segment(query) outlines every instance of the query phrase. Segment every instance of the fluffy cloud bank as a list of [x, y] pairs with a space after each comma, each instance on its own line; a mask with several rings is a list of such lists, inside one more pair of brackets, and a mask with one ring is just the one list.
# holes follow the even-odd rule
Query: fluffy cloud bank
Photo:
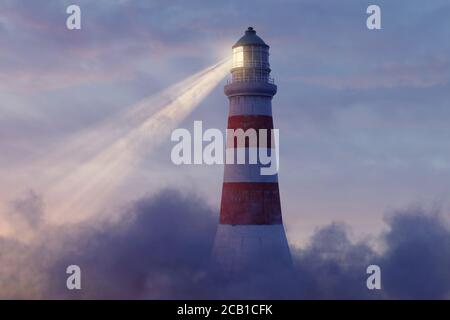
[[[69, 299], [120, 298], [128, 299], [201, 298], [297, 298], [320, 299], [431, 299], [444, 299], [450, 296], [450, 231], [440, 215], [427, 213], [417, 209], [394, 213], [386, 220], [389, 228], [381, 237], [385, 248], [381, 254], [375, 252], [367, 242], [350, 242], [347, 227], [336, 222], [319, 230], [314, 234], [304, 249], [291, 249], [296, 267], [288, 272], [252, 272], [234, 280], [219, 278], [210, 263], [210, 254], [217, 222], [217, 214], [193, 194], [183, 194], [175, 190], [167, 190], [140, 200], [128, 208], [119, 221], [111, 222], [92, 222], [63, 230], [40, 226], [42, 235], [32, 244], [23, 244], [6, 238], [0, 239], [0, 298], [65, 298]], [[65, 286], [67, 276], [64, 269], [71, 264], [78, 264], [82, 270], [82, 291], [68, 291]], [[382, 291], [369, 291], [366, 287], [366, 266], [377, 263], [382, 269]], [[30, 221], [31, 210], [35, 213], [41, 211], [40, 198], [33, 194], [15, 205], [27, 214], [25, 220]], [[255, 266], [263, 263], [256, 261]]]

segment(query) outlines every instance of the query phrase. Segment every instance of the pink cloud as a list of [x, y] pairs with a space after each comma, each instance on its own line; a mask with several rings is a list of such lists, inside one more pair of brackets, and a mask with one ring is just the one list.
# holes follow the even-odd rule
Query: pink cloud
[[295, 79], [310, 84], [328, 87], [334, 89], [365, 89], [384, 88], [407, 87], [425, 88], [448, 83], [450, 79], [450, 64], [447, 62], [432, 62], [422, 65], [416, 65], [397, 63], [387, 63], [381, 66], [380, 68], [369, 73], [342, 75], [323, 75], [301, 76], [295, 77]]

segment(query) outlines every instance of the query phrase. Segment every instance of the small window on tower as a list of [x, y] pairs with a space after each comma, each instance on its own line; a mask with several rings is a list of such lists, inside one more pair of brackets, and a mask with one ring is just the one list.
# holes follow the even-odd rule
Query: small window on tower
[[233, 62], [232, 66], [233, 68], [238, 67], [243, 67], [244, 63], [244, 56], [243, 47], [238, 47], [233, 49]]

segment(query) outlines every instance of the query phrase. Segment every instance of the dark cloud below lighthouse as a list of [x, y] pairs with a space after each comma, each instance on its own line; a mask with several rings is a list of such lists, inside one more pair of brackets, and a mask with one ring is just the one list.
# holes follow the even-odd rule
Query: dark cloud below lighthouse
[[[217, 224], [215, 212], [194, 195], [184, 195], [174, 190], [165, 190], [154, 196], [142, 199], [134, 204], [128, 212], [126, 221], [105, 228], [101, 231], [84, 228], [65, 245], [65, 253], [56, 257], [46, 271], [58, 276], [52, 277], [45, 294], [52, 297], [75, 298], [136, 298], [140, 299], [223, 298], [297, 298], [320, 299], [426, 299], [430, 298], [445, 299], [450, 295], [450, 232], [440, 215], [427, 213], [419, 209], [396, 212], [387, 219], [389, 230], [381, 237], [385, 247], [384, 254], [378, 254], [365, 242], [354, 243], [349, 240], [348, 230], [345, 225], [333, 223], [317, 231], [304, 249], [291, 249], [295, 263], [295, 275], [290, 275], [289, 282], [283, 274], [274, 272], [268, 279], [268, 273], [243, 274], [236, 282], [222, 280], [209, 268], [210, 252]], [[79, 264], [83, 271], [83, 291], [74, 293], [65, 290], [65, 267], [69, 264]], [[371, 291], [366, 288], [366, 267], [370, 264], [379, 264], [382, 271], [382, 291]], [[255, 261], [255, 265], [267, 265], [268, 261]]]

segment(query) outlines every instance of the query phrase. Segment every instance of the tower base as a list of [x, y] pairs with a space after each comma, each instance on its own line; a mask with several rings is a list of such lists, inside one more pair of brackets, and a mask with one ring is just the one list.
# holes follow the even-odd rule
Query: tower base
[[288, 244], [284, 228], [282, 224], [268, 225], [235, 225], [219, 224], [213, 248], [213, 260], [215, 265], [226, 275], [236, 275], [250, 271], [256, 272], [259, 270], [270, 269], [279, 270], [279, 266], [289, 270], [292, 266], [292, 262]]

